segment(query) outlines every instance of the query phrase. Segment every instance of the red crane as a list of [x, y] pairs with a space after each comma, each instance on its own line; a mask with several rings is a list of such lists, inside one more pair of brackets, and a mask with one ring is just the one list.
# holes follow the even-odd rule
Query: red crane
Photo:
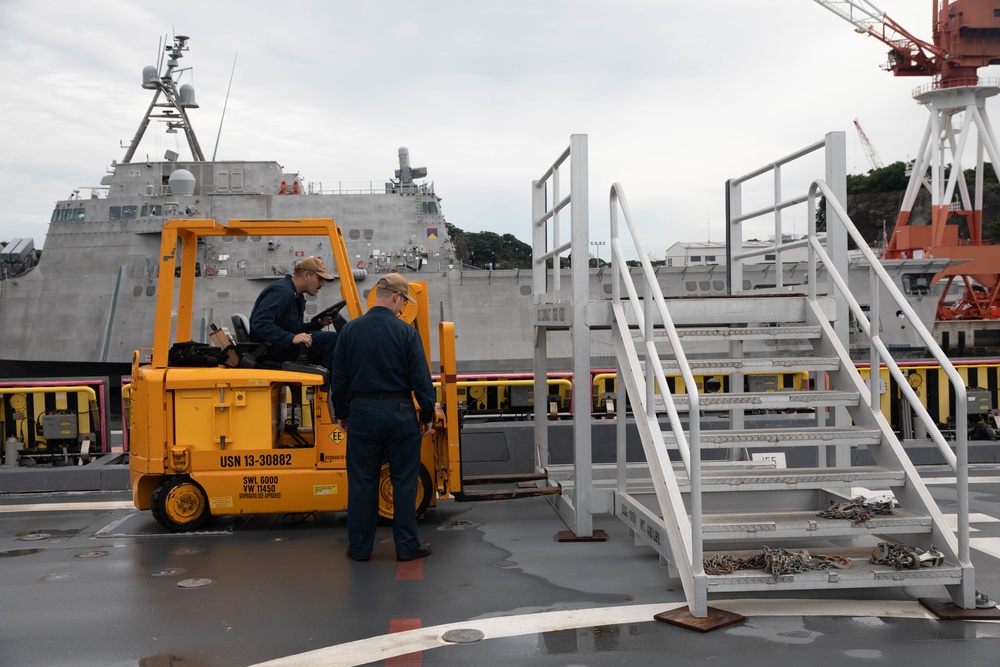
[[856, 118], [853, 122], [856, 128], [858, 135], [867, 158], [874, 169], [880, 169], [884, 168], [884, 164], [878, 154], [861, 127], [858, 120]]
[[[913, 97], [931, 112], [890, 242], [883, 256], [886, 260], [937, 256], [966, 261], [946, 269], [934, 279], [948, 281], [938, 307], [938, 319], [1000, 319], [1000, 247], [984, 244], [982, 234], [983, 185], [985, 173], [984, 152], [989, 157], [994, 175], [1000, 180], [998, 146], [985, 107], [985, 100], [1000, 93], [1000, 81], [979, 78], [978, 68], [1000, 63], [1000, 6], [994, 0], [931, 0], [932, 41], [920, 40], [867, 0], [814, 0], [855, 26], [856, 31], [874, 37], [890, 47], [885, 68], [897, 76], [929, 76], [932, 81], [914, 90]], [[929, 172], [932, 217], [927, 221], [911, 220], [912, 207]], [[976, 172], [974, 192], [970, 195], [962, 164], [970, 140], [975, 142]], [[953, 281], [960, 278], [966, 289], [964, 297], [954, 305], [944, 302]]]

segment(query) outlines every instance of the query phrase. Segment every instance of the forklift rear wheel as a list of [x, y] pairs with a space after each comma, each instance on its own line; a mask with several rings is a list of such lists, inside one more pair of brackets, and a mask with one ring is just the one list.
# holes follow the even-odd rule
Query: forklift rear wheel
[[196, 530], [204, 525], [211, 517], [205, 491], [187, 476], [174, 476], [166, 479], [157, 486], [152, 495], [151, 502], [151, 510], [154, 518], [161, 526], [173, 532]]
[[[378, 511], [378, 520], [381, 525], [391, 525], [394, 511], [393, 492], [389, 471], [388, 463], [384, 463], [381, 469], [379, 480]], [[416, 500], [416, 513], [418, 518], [424, 514], [430, 503], [433, 487], [430, 474], [422, 464], [418, 476]]]

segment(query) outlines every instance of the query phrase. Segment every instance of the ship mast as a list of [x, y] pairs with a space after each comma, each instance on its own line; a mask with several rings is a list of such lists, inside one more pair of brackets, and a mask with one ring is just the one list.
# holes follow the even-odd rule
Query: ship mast
[[157, 69], [149, 65], [143, 72], [143, 88], [155, 90], [153, 98], [122, 162], [130, 163], [152, 118], [167, 120], [167, 133], [175, 133], [179, 129], [184, 130], [194, 161], [205, 161], [204, 156], [187, 114], [187, 109], [198, 108], [194, 98], [194, 88], [188, 84], [178, 87], [173, 75], [184, 52], [188, 50], [187, 44], [188, 36], [174, 36], [174, 43], [165, 47], [169, 54], [163, 74], [157, 76]]

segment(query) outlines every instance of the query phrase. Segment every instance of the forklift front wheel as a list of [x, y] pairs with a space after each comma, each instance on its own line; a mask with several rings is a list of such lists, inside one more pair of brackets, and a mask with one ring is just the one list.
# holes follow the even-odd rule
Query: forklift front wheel
[[[384, 463], [381, 469], [379, 480], [378, 511], [378, 520], [381, 525], [391, 525], [394, 513], [393, 492], [389, 471], [388, 463]], [[429, 506], [432, 494], [434, 490], [430, 474], [425, 466], [421, 465], [418, 477], [416, 500], [416, 511], [417, 517], [421, 517]]]
[[160, 483], [154, 491], [151, 498], [151, 509], [154, 519], [162, 526], [172, 532], [176, 532], [196, 530], [203, 526], [211, 517], [206, 495], [203, 489], [187, 476], [172, 476]]

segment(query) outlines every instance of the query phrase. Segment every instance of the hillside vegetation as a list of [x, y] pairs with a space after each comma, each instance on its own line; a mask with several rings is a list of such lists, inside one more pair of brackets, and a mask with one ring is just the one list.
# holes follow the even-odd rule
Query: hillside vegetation
[[[887, 235], [891, 237], [909, 178], [906, 174], [906, 165], [902, 162], [896, 162], [881, 169], [874, 169], [864, 175], [847, 175], [848, 213], [864, 237], [871, 243], [880, 241], [883, 227]], [[986, 241], [1000, 239], [1000, 186], [991, 167], [988, 163], [985, 167], [983, 216], [983, 234]], [[930, 224], [930, 194], [922, 187], [911, 212], [909, 225]], [[974, 190], [975, 172], [970, 169], [963, 172], [971, 194]], [[963, 218], [955, 218], [956, 222], [960, 220], [960, 235], [965, 226]]]

